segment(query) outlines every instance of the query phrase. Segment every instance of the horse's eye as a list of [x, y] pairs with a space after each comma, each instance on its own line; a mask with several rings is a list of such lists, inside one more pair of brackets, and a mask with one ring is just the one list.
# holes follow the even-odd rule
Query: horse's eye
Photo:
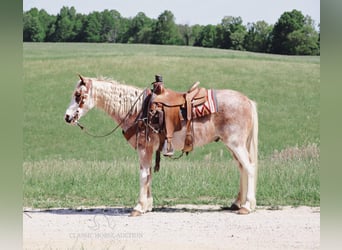
[[81, 100], [81, 94], [77, 92], [75, 94], [75, 99], [76, 103], [78, 103], [79, 104]]

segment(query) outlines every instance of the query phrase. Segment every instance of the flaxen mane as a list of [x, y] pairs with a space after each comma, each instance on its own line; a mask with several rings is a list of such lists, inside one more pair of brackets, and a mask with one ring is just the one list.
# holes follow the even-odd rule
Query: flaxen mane
[[[142, 106], [143, 101], [143, 97], [141, 94], [143, 90], [139, 88], [132, 86], [122, 84], [115, 80], [102, 77], [97, 78], [91, 78], [93, 87], [94, 95], [94, 100], [101, 109], [110, 114], [114, 114], [114, 112], [118, 112], [117, 115], [122, 116], [126, 115], [129, 112], [138, 113]], [[130, 109], [133, 107], [133, 110]]]

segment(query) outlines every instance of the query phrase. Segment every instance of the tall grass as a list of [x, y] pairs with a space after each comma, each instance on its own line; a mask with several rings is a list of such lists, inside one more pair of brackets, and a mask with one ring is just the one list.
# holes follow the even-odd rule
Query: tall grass
[[[70, 207], [103, 205], [108, 206], [133, 206], [136, 201], [139, 190], [138, 168], [136, 162], [129, 161], [125, 162], [82, 161], [58, 159], [24, 163], [24, 206], [33, 207]], [[229, 205], [237, 194], [239, 177], [238, 169], [233, 161], [225, 162], [221, 160], [210, 160], [200, 163], [195, 163], [188, 159], [183, 159], [176, 162], [169, 160], [163, 160], [160, 172], [153, 174], [153, 192], [155, 205], [171, 205], [179, 203], [206, 204], [219, 204], [223, 206]], [[259, 205], [308, 205], [315, 206], [319, 205], [319, 157], [317, 145], [311, 145], [310, 147], [293, 149], [293, 153], [280, 157], [276, 154], [271, 158], [262, 160], [260, 164], [257, 196]], [[313, 154], [303, 152], [311, 149], [315, 149]], [[297, 157], [302, 154], [305, 157]]]
[[[77, 79], [77, 73], [93, 77], [100, 76], [111, 77], [122, 82], [146, 88], [153, 80], [155, 73], [163, 74], [166, 86], [181, 91], [187, 89], [192, 82], [199, 80], [202, 86], [209, 88], [228, 88], [241, 91], [258, 103], [259, 123], [259, 152], [260, 164], [258, 191], [258, 204], [319, 204], [319, 154], [289, 160], [288, 155], [303, 151], [313, 146], [319, 150], [319, 97], [320, 63], [319, 57], [295, 57], [201, 48], [169, 46], [106, 44], [45, 44], [25, 43], [23, 48], [24, 86], [24, 121], [23, 125], [24, 147], [24, 205], [39, 207], [59, 206], [135, 204], [139, 188], [137, 156], [119, 132], [107, 138], [97, 139], [87, 136], [79, 129], [65, 124], [63, 117]], [[195, 203], [215, 203], [226, 204], [236, 196], [239, 178], [237, 170], [224, 146], [220, 143], [214, 143], [194, 150], [187, 158], [173, 162], [163, 159], [161, 172], [154, 175], [153, 186], [154, 197], [157, 204], [178, 203], [188, 202]], [[102, 134], [111, 130], [116, 124], [101, 111], [93, 110], [81, 120], [93, 133]], [[278, 159], [280, 153], [287, 156], [283, 159]]]

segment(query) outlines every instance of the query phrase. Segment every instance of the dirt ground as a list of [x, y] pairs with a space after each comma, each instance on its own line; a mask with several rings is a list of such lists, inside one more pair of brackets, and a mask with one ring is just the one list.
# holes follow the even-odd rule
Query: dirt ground
[[177, 205], [173, 207], [157, 208], [152, 212], [139, 217], [127, 217], [132, 209], [124, 208], [109, 208], [101, 207], [97, 208], [61, 209], [37, 210], [24, 208], [23, 217], [23, 249], [197, 249], [315, 249], [320, 249], [320, 207], [302, 207], [295, 208], [289, 207], [269, 208], [263, 207], [248, 215], [238, 215], [230, 210], [225, 210], [218, 206]]

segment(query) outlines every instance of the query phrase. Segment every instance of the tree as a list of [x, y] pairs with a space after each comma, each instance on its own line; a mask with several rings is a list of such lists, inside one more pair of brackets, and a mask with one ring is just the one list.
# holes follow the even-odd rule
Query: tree
[[56, 16], [52, 15], [50, 15], [43, 9], [39, 11], [39, 21], [42, 26], [44, 30], [44, 41], [48, 41], [49, 38], [56, 28], [54, 26], [56, 21]]
[[177, 26], [175, 23], [175, 19], [173, 14], [171, 11], [165, 10], [161, 15], [160, 14], [153, 30], [153, 34], [152, 43], [159, 44], [181, 44], [182, 40], [177, 28]]
[[318, 30], [319, 28], [318, 35], [318, 39], [317, 41], [318, 51], [319, 49], [318, 53], [320, 56], [320, 24], [318, 24]]
[[290, 52], [291, 54], [300, 55], [319, 55], [319, 45], [318, 43], [319, 39], [319, 35], [317, 31], [315, 30], [314, 23], [311, 17], [307, 16], [305, 18], [303, 27], [292, 32], [288, 35], [288, 39], [289, 45], [291, 49]]
[[68, 8], [70, 7], [62, 7], [59, 14], [57, 16], [55, 27], [55, 31], [53, 35], [53, 41], [60, 42], [70, 42], [75, 41], [75, 39], [80, 31], [79, 27], [80, 29], [79, 22], [77, 26], [76, 17], [76, 11], [74, 7]]
[[191, 26], [191, 35], [190, 39], [189, 44], [193, 46], [201, 46], [197, 44], [198, 38], [202, 30], [203, 26], [202, 26], [198, 24], [197, 24], [193, 26]]
[[126, 18], [122, 17], [120, 20], [118, 29], [116, 42], [124, 43], [128, 43], [128, 40], [129, 38], [127, 34], [128, 34], [128, 31], [131, 24], [131, 18]]
[[101, 27], [101, 16], [100, 12], [95, 11], [91, 13], [90, 13], [87, 17], [85, 25], [85, 40], [88, 42], [101, 42], [101, 33], [100, 35]]
[[256, 52], [261, 52], [265, 53], [270, 51], [271, 41], [271, 34], [273, 27], [272, 25], [268, 25], [265, 21], [258, 21], [258, 22], [250, 24], [250, 22], [247, 26], [247, 33], [245, 37], [244, 46], [246, 50]]
[[100, 35], [100, 41], [105, 42], [113, 42], [115, 43], [117, 41], [120, 29], [121, 15], [118, 11], [114, 10], [104, 10], [104, 11], [99, 14], [101, 14], [100, 21], [101, 26]]
[[182, 24], [178, 25], [179, 34], [180, 33], [183, 40], [184, 45], [190, 45], [190, 43], [192, 35], [192, 28], [187, 24], [183, 25]]
[[84, 28], [87, 17], [88, 16], [83, 14], [77, 13], [74, 20], [74, 27], [73, 29], [75, 33], [74, 39], [73, 37], [72, 42], [86, 42]]
[[247, 32], [246, 33], [246, 28], [242, 23], [242, 17], [237, 17], [227, 16], [222, 19], [221, 24], [216, 26], [217, 32], [216, 30], [217, 37], [216, 39], [217, 43], [217, 47], [227, 49], [244, 50], [244, 39]]
[[44, 27], [41, 23], [39, 17], [39, 12], [37, 8], [33, 8], [23, 14], [23, 41], [32, 42], [43, 42], [46, 36]]
[[246, 34], [246, 29], [243, 25], [239, 25], [241, 26], [238, 26], [237, 30], [233, 32], [230, 36], [231, 42], [231, 47], [229, 48], [236, 50], [245, 50], [244, 45], [244, 41]]
[[195, 46], [208, 47], [213, 48], [211, 47], [215, 47], [216, 29], [217, 28], [213, 25], [209, 25], [211, 24], [204, 26], [199, 33], [199, 34], [196, 39]]
[[293, 42], [290, 42], [289, 36], [292, 32], [297, 31], [303, 28], [304, 24], [304, 16], [300, 11], [296, 10], [292, 10], [291, 12], [284, 12], [278, 20], [273, 29], [272, 36], [272, 45], [271, 52], [278, 54], [294, 54], [293, 47]]
[[198, 46], [250, 51], [294, 55], [320, 55], [320, 24], [317, 31], [314, 22], [310, 16], [305, 16], [299, 11], [284, 12], [275, 25], [268, 25], [264, 20], [244, 26], [241, 17], [225, 16], [218, 25], [198, 25], [176, 24], [174, 14], [170, 11], [166, 10], [159, 15], [158, 19], [152, 19], [146, 16], [144, 12], [140, 12], [133, 18], [123, 18], [117, 10], [105, 10], [101, 12], [93, 12], [89, 14], [77, 14], [74, 7], [62, 7], [58, 15], [49, 15], [44, 9], [40, 10], [33, 8], [23, 13], [23, 41], [28, 42], [94, 42], [147, 43]]
[[153, 22], [152, 19], [148, 18], [143, 12], [139, 12], [132, 20], [130, 23], [130, 26], [127, 32], [128, 40], [128, 42], [133, 43], [150, 43], [152, 39], [152, 26]]

